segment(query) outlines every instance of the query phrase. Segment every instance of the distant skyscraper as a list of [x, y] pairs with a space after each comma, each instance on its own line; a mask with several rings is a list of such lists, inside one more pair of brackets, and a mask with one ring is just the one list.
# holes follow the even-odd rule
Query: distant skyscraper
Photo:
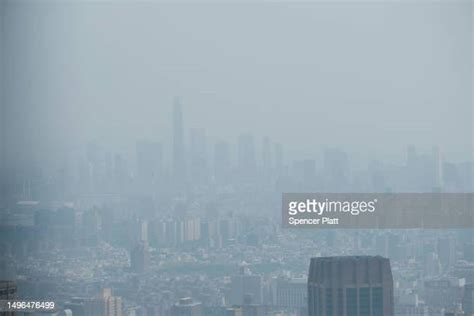
[[149, 254], [148, 245], [147, 243], [143, 241], [138, 241], [132, 249], [130, 255], [131, 263], [131, 267], [132, 271], [139, 273], [145, 272], [148, 269], [150, 260]]
[[315, 160], [311, 159], [307, 159], [299, 161], [295, 161], [294, 166], [294, 173], [295, 177], [298, 181], [300, 186], [300, 190], [309, 192], [317, 189], [316, 184], [317, 186], [316, 175], [316, 164]]
[[456, 239], [452, 236], [448, 236], [446, 237], [441, 237], [437, 239], [437, 251], [439, 259], [442, 265], [443, 271], [448, 271], [452, 267], [453, 267], [456, 262]]
[[243, 179], [255, 178], [256, 168], [255, 144], [253, 135], [249, 134], [241, 134], [238, 139], [238, 162], [239, 172]]
[[137, 143], [136, 147], [137, 169], [137, 175], [140, 181], [146, 188], [150, 188], [150, 186], [157, 183], [161, 180], [162, 174], [162, 147], [160, 143], [142, 141]]
[[225, 312], [225, 316], [243, 316], [243, 314], [242, 307], [233, 307], [231, 308], [227, 308]]
[[325, 191], [330, 192], [343, 192], [349, 189], [350, 181], [350, 171], [349, 160], [348, 155], [344, 152], [338, 149], [333, 148], [331, 149], [326, 149], [324, 152], [324, 160], [323, 162], [324, 166], [325, 182]]
[[264, 137], [262, 145], [262, 155], [263, 169], [265, 173], [266, 174], [270, 172], [272, 168], [272, 158], [271, 143], [269, 138], [268, 137]]
[[172, 168], [173, 180], [176, 184], [180, 185], [184, 184], [186, 173], [185, 148], [184, 147], [184, 133], [183, 120], [182, 107], [180, 102], [178, 98], [175, 98], [173, 109], [173, 145]]
[[307, 280], [304, 278], [291, 279], [283, 278], [277, 278], [274, 283], [275, 288], [274, 293], [274, 305], [279, 306], [277, 307], [291, 308], [299, 310], [307, 306]]
[[430, 315], [435, 315], [443, 310], [448, 311], [456, 310], [458, 306], [462, 303], [462, 294], [466, 279], [447, 276], [443, 276], [437, 278], [425, 280], [423, 283], [424, 295], [424, 300], [429, 309]]
[[252, 275], [248, 267], [245, 263], [240, 266], [240, 273], [236, 275], [232, 276], [232, 279], [230, 295], [230, 305], [237, 305], [239, 306], [244, 304], [244, 298], [250, 299], [253, 304], [262, 304], [262, 299], [263, 295], [262, 290], [262, 277], [259, 275]]
[[122, 301], [121, 297], [112, 296], [112, 292], [110, 288], [104, 288], [98, 297], [84, 300], [84, 315], [97, 316], [122, 316]]
[[101, 146], [94, 142], [88, 142], [86, 149], [86, 157], [87, 161], [86, 164], [87, 166], [85, 171], [88, 175], [85, 175], [87, 179], [87, 183], [85, 183], [87, 191], [96, 193], [101, 192], [102, 188], [100, 181], [104, 173], [104, 158], [105, 154]]
[[393, 316], [394, 311], [393, 292], [393, 282], [389, 259], [377, 256], [348, 256], [346, 257], [320, 257], [311, 259], [308, 281], [308, 306], [309, 316], [389, 316]]
[[230, 157], [230, 151], [228, 142], [221, 141], [215, 145], [214, 154], [214, 173], [215, 179], [217, 183], [221, 183], [228, 182], [231, 174]]
[[128, 176], [127, 165], [125, 158], [121, 155], [117, 153], [114, 157], [114, 176], [115, 188], [117, 192], [122, 193], [126, 191], [127, 179]]
[[131, 235], [130, 241], [134, 244], [138, 242], [148, 242], [148, 222], [144, 220], [135, 220], [130, 223], [130, 237]]
[[194, 128], [190, 130], [190, 155], [191, 159], [190, 164], [190, 174], [194, 183], [200, 183], [205, 182], [208, 174], [207, 157], [207, 153], [206, 134], [205, 129], [201, 128]]
[[443, 181], [443, 167], [442, 169], [443, 163], [442, 154], [440, 148], [437, 146], [433, 148], [432, 153], [432, 159], [433, 171], [432, 169], [433, 177], [433, 191], [437, 192], [438, 191], [442, 190], [444, 184]]
[[437, 276], [440, 274], [442, 269], [438, 254], [434, 253], [435, 252], [431, 252], [427, 254], [426, 254], [424, 262], [424, 273], [425, 277], [432, 277]]

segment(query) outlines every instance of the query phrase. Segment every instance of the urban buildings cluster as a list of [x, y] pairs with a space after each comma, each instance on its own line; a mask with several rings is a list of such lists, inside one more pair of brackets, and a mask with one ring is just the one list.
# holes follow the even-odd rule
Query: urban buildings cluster
[[300, 315], [421, 316], [473, 315], [474, 249], [472, 230], [403, 230], [293, 230], [281, 228], [281, 192], [473, 192], [473, 162], [448, 162], [438, 148], [419, 154], [413, 146], [408, 147], [405, 160], [401, 163], [370, 161], [363, 167], [354, 168], [349, 155], [340, 149], [328, 148], [322, 150], [322, 159], [290, 159], [282, 145], [264, 137], [260, 143], [252, 134], [239, 135], [236, 145], [219, 140], [210, 151], [204, 128], [191, 129], [187, 138], [182, 106], [177, 99], [172, 112], [173, 129], [169, 160], [163, 143], [152, 141], [138, 141], [134, 155], [112, 154], [96, 143], [88, 143], [85, 152], [51, 167], [32, 164], [30, 168], [15, 167], [6, 172], [6, 189], [2, 194], [0, 240], [1, 299], [15, 298], [56, 301], [56, 314], [77, 316], [160, 315], [172, 316], [187, 315], [296, 316]]

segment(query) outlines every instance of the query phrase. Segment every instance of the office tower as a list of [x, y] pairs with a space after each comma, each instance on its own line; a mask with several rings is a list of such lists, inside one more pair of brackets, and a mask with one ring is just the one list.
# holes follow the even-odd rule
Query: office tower
[[262, 316], [266, 315], [265, 311], [265, 307], [261, 303], [257, 304], [253, 302], [253, 294], [245, 294], [243, 303], [242, 308], [242, 312], [243, 316]]
[[239, 172], [241, 179], [246, 180], [253, 179], [255, 176], [257, 165], [256, 166], [255, 148], [255, 144], [253, 135], [249, 134], [243, 134], [238, 137], [238, 164]]
[[[0, 281], [0, 300], [12, 300], [17, 299], [17, 287], [14, 281]], [[0, 311], [0, 316], [11, 316], [18, 315], [17, 312], [14, 312]]]
[[179, 299], [178, 303], [172, 306], [171, 311], [171, 316], [199, 316], [203, 315], [202, 312], [202, 304], [199, 302], [194, 301], [192, 298], [188, 297], [184, 298]]
[[219, 228], [219, 221], [215, 219], [208, 219], [207, 221], [203, 222], [201, 222], [201, 240], [206, 244], [212, 248], [222, 245], [222, 243], [220, 239]]
[[458, 261], [454, 267], [452, 273], [453, 276], [455, 276], [459, 278], [465, 279], [466, 283], [474, 283], [474, 263], [461, 260], [463, 261]]
[[356, 316], [360, 315], [371, 316], [393, 316], [394, 311], [393, 292], [393, 281], [389, 259], [378, 256], [348, 256], [344, 257], [319, 257], [311, 259], [308, 280], [308, 316]]
[[271, 143], [269, 138], [264, 136], [262, 144], [262, 164], [263, 170], [265, 175], [267, 175], [271, 172], [272, 168], [272, 162]]
[[99, 233], [101, 225], [100, 222], [100, 218], [98, 213], [96, 209], [90, 209], [83, 212], [82, 215], [82, 224], [80, 227], [80, 235], [81, 243], [91, 246], [96, 246], [99, 240]]
[[215, 144], [214, 155], [214, 171], [215, 181], [220, 184], [224, 183], [228, 183], [230, 179], [229, 178], [231, 175], [230, 154], [229, 143], [222, 141]]
[[[8, 182], [7, 179], [7, 139], [8, 141], [7, 134], [6, 106], [2, 106], [0, 110], [0, 179], [3, 179], [0, 182], [0, 208], [6, 207]], [[0, 98], [5, 101], [4, 97], [3, 88], [0, 91]], [[1, 83], [0, 83], [3, 87], [3, 77]]]
[[470, 283], [472, 284], [466, 284], [464, 288], [464, 291], [462, 301], [462, 307], [465, 316], [473, 316], [474, 314], [474, 284]]
[[219, 237], [222, 243], [225, 243], [232, 239], [233, 239], [238, 235], [239, 231], [238, 223], [232, 217], [230, 218], [223, 218], [218, 221], [218, 231]]
[[231, 308], [227, 308], [225, 311], [225, 316], [243, 316], [243, 312], [241, 307], [233, 307]]
[[131, 267], [132, 271], [139, 273], [146, 272], [144, 271], [148, 270], [150, 259], [149, 254], [148, 245], [146, 242], [142, 241], [138, 241], [134, 246], [131, 251], [130, 255], [131, 263]]
[[439, 146], [435, 146], [432, 151], [432, 163], [433, 185], [432, 187], [435, 192], [441, 191], [444, 185], [443, 180], [443, 167], [442, 169], [443, 163], [442, 154], [440, 149]]
[[423, 268], [425, 277], [432, 277], [440, 275], [442, 270], [441, 263], [437, 254], [433, 252], [429, 252], [431, 253], [426, 254]]
[[131, 237], [130, 240], [132, 244], [134, 244], [138, 242], [143, 242], [148, 243], [148, 221], [144, 220], [140, 220], [138, 219], [131, 222], [129, 228], [129, 233]]
[[86, 183], [84, 183], [86, 186], [86, 190], [91, 193], [95, 193], [100, 192], [101, 188], [100, 181], [104, 173], [104, 159], [105, 155], [101, 146], [100, 146], [94, 142], [89, 142], [86, 147], [86, 166], [84, 172], [86, 173], [84, 176]]
[[316, 177], [316, 167], [315, 160], [309, 159], [299, 160], [294, 162], [293, 166], [293, 170], [294, 176], [297, 181], [299, 185], [299, 190], [305, 192], [310, 192], [317, 189], [316, 184], [317, 184]]
[[278, 307], [290, 308], [299, 310], [307, 305], [307, 280], [304, 278], [279, 278], [274, 281], [275, 282], [274, 293], [274, 304]]
[[184, 142], [184, 133], [182, 107], [180, 102], [178, 98], [175, 98], [173, 109], [173, 141], [172, 170], [173, 180], [176, 185], [181, 186], [185, 183], [186, 171], [185, 151]]
[[17, 266], [14, 259], [13, 258], [9, 253], [11, 251], [12, 243], [8, 242], [5, 240], [6, 243], [1, 246], [0, 245], [3, 256], [0, 259], [0, 280], [15, 280], [17, 276], [16, 272]]
[[462, 251], [464, 260], [471, 262], [474, 262], [474, 242], [468, 241], [464, 242], [463, 242], [462, 246], [463, 252]]
[[183, 241], [196, 241], [201, 239], [201, 229], [200, 218], [196, 217], [188, 217], [184, 219], [181, 222], [183, 226]]
[[16, 299], [17, 291], [17, 287], [14, 281], [2, 281], [4, 280], [0, 281], [0, 299], [3, 300], [12, 299]]
[[387, 177], [383, 164], [379, 161], [378, 160], [374, 160], [369, 163], [368, 167], [369, 177], [369, 188], [371, 192], [385, 192], [388, 190]]
[[457, 306], [461, 304], [463, 288], [465, 284], [465, 280], [453, 277], [442, 277], [424, 281], [424, 299], [430, 311], [430, 315], [438, 313], [443, 310], [452, 310], [457, 308]]
[[163, 157], [162, 146], [160, 143], [152, 142], [141, 141], [136, 144], [137, 173], [138, 180], [141, 185], [141, 189], [145, 189], [149, 190], [153, 188], [151, 187], [160, 181], [162, 176], [162, 163]]
[[112, 290], [109, 288], [103, 288], [98, 296], [93, 298], [84, 300], [83, 306], [84, 315], [97, 316], [122, 316], [122, 301], [121, 297], [116, 297], [112, 295]]
[[395, 316], [428, 316], [428, 309], [426, 305], [423, 301], [419, 299], [418, 295], [412, 291], [407, 291], [404, 293], [400, 293], [397, 298], [397, 302], [395, 305], [394, 310]]
[[439, 259], [442, 265], [443, 271], [446, 271], [453, 267], [456, 262], [456, 239], [452, 236], [442, 237], [437, 239], [437, 251]]
[[338, 149], [326, 149], [324, 152], [323, 162], [325, 179], [325, 191], [330, 192], [343, 192], [350, 189], [350, 172], [349, 159], [346, 153]]
[[201, 184], [205, 182], [207, 178], [208, 174], [207, 157], [207, 149], [206, 136], [205, 129], [201, 128], [195, 128], [190, 130], [190, 155], [191, 159], [190, 164], [190, 172], [192, 179], [193, 183], [197, 184]]
[[128, 180], [127, 162], [123, 156], [119, 154], [115, 154], [114, 157], [114, 180], [115, 188], [116, 192], [120, 193], [124, 193], [126, 191]]
[[229, 305], [237, 305], [239, 306], [244, 304], [244, 298], [250, 299], [253, 304], [262, 304], [262, 299], [263, 295], [262, 290], [262, 279], [260, 275], [252, 275], [248, 267], [244, 262], [239, 269], [239, 274], [232, 276], [231, 284], [231, 288], [229, 301]]
[[281, 173], [281, 172], [283, 168], [283, 149], [281, 144], [280, 143], [276, 143], [278, 144], [275, 144], [275, 167], [277, 171], [277, 172]]

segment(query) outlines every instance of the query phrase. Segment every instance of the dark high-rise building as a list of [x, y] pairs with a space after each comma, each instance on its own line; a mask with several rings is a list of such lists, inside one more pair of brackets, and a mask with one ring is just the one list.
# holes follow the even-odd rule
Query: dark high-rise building
[[345, 257], [320, 257], [311, 259], [308, 281], [308, 316], [314, 316], [394, 316], [393, 287], [393, 281], [389, 259], [378, 256], [347, 256]]
[[14, 281], [0, 281], [0, 299], [4, 300], [11, 299], [15, 299], [17, 294], [17, 287]]
[[178, 98], [175, 98], [173, 109], [173, 146], [172, 167], [173, 181], [177, 184], [183, 184], [185, 180], [186, 170], [185, 152], [184, 143], [184, 133], [183, 120], [182, 107], [180, 102]]
[[[0, 281], [0, 300], [13, 300], [17, 298], [17, 287], [15, 283], [16, 282], [8, 281]], [[0, 311], [0, 316], [10, 316], [17, 315], [17, 313], [12, 311], [9, 312], [5, 311]]]
[[466, 284], [464, 288], [464, 291], [462, 301], [462, 306], [465, 316], [473, 316], [474, 314], [474, 284]]

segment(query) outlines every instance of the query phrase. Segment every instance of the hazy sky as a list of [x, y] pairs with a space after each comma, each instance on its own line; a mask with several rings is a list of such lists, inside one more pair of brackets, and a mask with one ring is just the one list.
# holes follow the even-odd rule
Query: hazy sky
[[174, 4], [159, 2], [40, 2], [10, 1], [3, 6], [4, 81], [8, 138], [20, 148], [31, 148], [32, 154], [47, 158], [49, 151], [69, 144], [73, 146], [94, 139], [113, 148], [133, 148], [135, 140], [143, 138], [168, 142], [171, 130], [172, 101], [174, 96], [182, 97], [185, 128], [205, 127], [212, 141], [221, 137], [233, 141], [240, 132], [252, 132], [257, 137], [268, 136], [308, 156], [323, 146], [339, 146], [351, 152], [364, 152], [374, 156], [399, 153], [407, 143], [425, 147], [438, 144], [451, 160], [466, 160], [472, 152], [473, 117], [472, 104], [472, 2], [378, 2], [298, 3], [290, 1], [277, 4], [256, 2]]

